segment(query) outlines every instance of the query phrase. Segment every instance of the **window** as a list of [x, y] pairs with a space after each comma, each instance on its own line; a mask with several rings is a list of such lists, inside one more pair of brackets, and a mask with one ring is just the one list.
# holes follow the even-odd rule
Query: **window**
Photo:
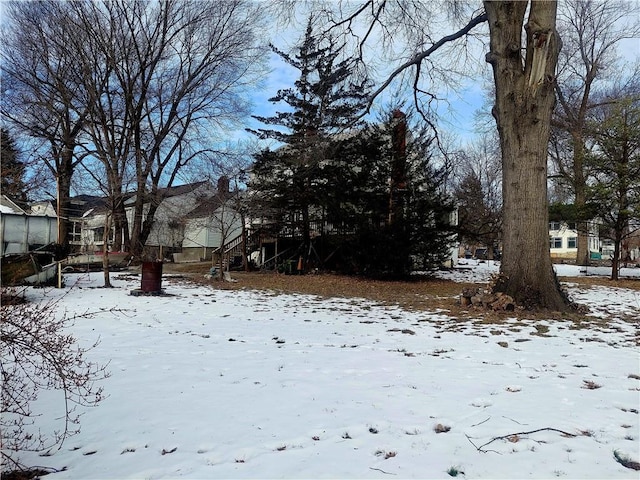
[[562, 248], [562, 238], [560, 237], [550, 237], [550, 248], [555, 249], [553, 248], [557, 249]]
[[577, 227], [576, 222], [571, 222], [569, 223], [568, 224], [568, 229], [571, 230], [577, 230]]
[[73, 222], [69, 233], [69, 239], [70, 243], [75, 243], [80, 244], [82, 239], [81, 236], [81, 223], [77, 222]]
[[549, 225], [549, 229], [553, 231], [557, 231], [560, 230], [560, 222], [550, 222]]
[[569, 237], [568, 240], [567, 248], [577, 248], [577, 237]]

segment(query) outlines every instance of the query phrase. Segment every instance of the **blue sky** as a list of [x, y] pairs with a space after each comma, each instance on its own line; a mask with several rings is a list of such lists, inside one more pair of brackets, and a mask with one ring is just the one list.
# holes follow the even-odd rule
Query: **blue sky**
[[[483, 79], [476, 81], [469, 81], [463, 85], [459, 91], [449, 91], [446, 96], [446, 101], [440, 102], [437, 112], [441, 119], [439, 126], [444, 130], [455, 134], [463, 142], [471, 140], [475, 135], [474, 130], [475, 126], [474, 119], [475, 112], [482, 107], [485, 102], [484, 92], [482, 88]], [[253, 109], [251, 114], [261, 116], [270, 116], [283, 109], [285, 104], [274, 104], [268, 101], [280, 89], [292, 87], [299, 74], [298, 70], [290, 66], [274, 53], [272, 53], [269, 60], [270, 73], [252, 95]], [[374, 112], [384, 107], [391, 95], [391, 90], [377, 99], [373, 107]], [[250, 128], [258, 128], [265, 126], [253, 119], [248, 120]], [[406, 98], [408, 104], [412, 103], [409, 93]], [[244, 132], [238, 132], [240, 138], [246, 137]]]
[[[460, 77], [461, 86], [457, 89], [439, 92], [440, 98], [445, 98], [446, 102], [440, 102], [437, 109], [440, 120], [438, 126], [443, 130], [451, 133], [463, 144], [473, 141], [476, 135], [475, 113], [488, 103], [486, 96], [486, 86], [491, 80], [490, 66], [483, 60], [488, 46], [472, 41], [471, 60], [461, 67], [471, 76], [466, 78]], [[269, 116], [274, 114], [283, 106], [271, 104], [268, 99], [277, 93], [278, 89], [291, 87], [297, 78], [299, 72], [285, 63], [280, 57], [272, 53], [269, 62], [271, 71], [261, 86], [252, 95], [255, 115]], [[290, 51], [304, 30], [305, 15], [303, 11], [298, 17], [297, 23], [284, 30], [273, 29], [270, 41], [283, 51]], [[620, 54], [628, 61], [637, 61], [640, 57], [640, 38], [622, 40], [619, 47]], [[390, 97], [391, 91], [375, 101], [374, 108], [382, 108]], [[251, 127], [260, 127], [261, 123], [251, 120]], [[375, 84], [380, 85], [382, 79], [378, 77]], [[409, 94], [406, 99], [411, 103], [411, 98]], [[394, 66], [389, 63], [388, 68]]]

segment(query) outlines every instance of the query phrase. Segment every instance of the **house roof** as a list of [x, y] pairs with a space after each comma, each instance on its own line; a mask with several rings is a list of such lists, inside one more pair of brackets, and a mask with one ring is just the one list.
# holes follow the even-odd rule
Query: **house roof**
[[4, 195], [0, 195], [0, 212], [7, 214], [26, 214], [26, 212], [7, 196], [3, 194]]
[[[165, 199], [190, 193], [195, 191], [201, 187], [208, 185], [210, 183], [207, 181], [202, 181], [186, 184], [158, 189], [157, 194], [159, 199]], [[136, 193], [131, 193], [129, 197], [125, 203], [128, 205], [132, 205], [135, 201], [136, 197]]]
[[181, 195], [192, 192], [196, 190], [200, 187], [208, 184], [208, 181], [202, 181], [193, 183], [176, 186], [174, 186], [167, 188], [158, 189], [158, 194], [163, 198], [167, 198]]
[[106, 209], [107, 204], [107, 200], [105, 197], [101, 197], [88, 195], [81, 195], [71, 198], [69, 210], [69, 217], [82, 217], [84, 213], [92, 209], [96, 209], [101, 210]]
[[[106, 210], [108, 206], [108, 198], [103, 196], [97, 196], [84, 194], [76, 196], [71, 199], [71, 203], [69, 217], [82, 217], [85, 212], [94, 209], [98, 212]], [[159, 198], [168, 198], [181, 195], [192, 192], [209, 182], [202, 181], [193, 183], [158, 189]], [[128, 192], [123, 195], [126, 205], [131, 205], [135, 199], [136, 195], [134, 192]]]
[[224, 204], [232, 196], [237, 192], [228, 192], [225, 194], [217, 194], [205, 198], [198, 202], [198, 205], [185, 216], [187, 218], [204, 218], [209, 216]]
[[192, 210], [184, 217], [188, 218], [201, 218], [206, 217], [216, 210], [224, 203], [222, 199], [216, 196], [210, 197], [203, 200]]

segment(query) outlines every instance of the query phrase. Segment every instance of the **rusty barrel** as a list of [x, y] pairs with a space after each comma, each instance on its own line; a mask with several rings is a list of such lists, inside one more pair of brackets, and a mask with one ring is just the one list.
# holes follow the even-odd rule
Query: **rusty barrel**
[[159, 261], [154, 261], [152, 262], [142, 262], [142, 271], [141, 288], [142, 292], [161, 292], [162, 272], [163, 263]]

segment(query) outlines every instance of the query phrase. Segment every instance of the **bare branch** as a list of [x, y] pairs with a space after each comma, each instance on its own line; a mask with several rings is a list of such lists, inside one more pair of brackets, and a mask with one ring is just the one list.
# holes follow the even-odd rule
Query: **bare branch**
[[454, 41], [462, 37], [467, 34], [477, 26], [487, 21], [487, 15], [483, 13], [471, 19], [467, 25], [453, 34], [443, 37], [428, 49], [415, 55], [409, 60], [398, 67], [391, 73], [378, 89], [373, 92], [370, 98], [368, 112], [369, 112], [374, 101], [399, 75], [412, 66], [419, 68], [421, 62], [446, 44]]

